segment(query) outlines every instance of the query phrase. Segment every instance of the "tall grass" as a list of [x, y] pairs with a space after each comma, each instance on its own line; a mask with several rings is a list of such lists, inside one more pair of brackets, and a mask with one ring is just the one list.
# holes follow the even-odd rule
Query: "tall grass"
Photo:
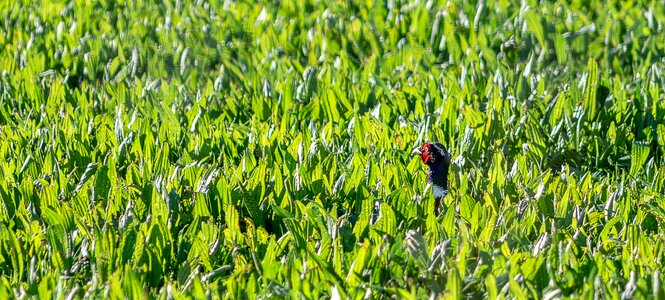
[[[0, 230], [0, 298], [367, 298], [498, 298], [662, 298], [665, 212], [665, 35], [663, 29], [665, 6], [661, 1], [409, 1], [163, 1], [78, 1], [60, 2], [21, 0], [0, 3]], [[433, 196], [425, 191], [426, 167], [408, 153], [413, 147], [430, 140], [442, 141], [452, 151], [451, 190], [440, 217], [433, 214]]]

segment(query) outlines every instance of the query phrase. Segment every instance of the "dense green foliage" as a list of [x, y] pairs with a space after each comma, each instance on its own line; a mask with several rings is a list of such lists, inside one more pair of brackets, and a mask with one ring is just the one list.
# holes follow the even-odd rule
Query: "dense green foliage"
[[[0, 298], [194, 297], [423, 298], [431, 295], [480, 297], [549, 298], [567, 297], [602, 298], [664, 297], [665, 261], [665, 164], [665, 7], [662, 1], [439, 1], [207, 1], [44, 1], [0, 1]], [[452, 152], [451, 189], [443, 214], [434, 216], [432, 191], [425, 191], [426, 167], [408, 152], [425, 140], [442, 141]]]

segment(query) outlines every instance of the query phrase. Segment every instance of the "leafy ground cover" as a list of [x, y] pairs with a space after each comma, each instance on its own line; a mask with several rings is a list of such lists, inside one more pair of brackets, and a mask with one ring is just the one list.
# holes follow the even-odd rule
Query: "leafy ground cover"
[[[664, 294], [665, 153], [665, 5], [660, 1], [329, 1], [294, 0], [278, 1], [43, 1], [1, 1], [0, 7], [0, 298], [285, 298], [426, 298], [431, 296], [481, 298], [662, 298]], [[433, 196], [425, 190], [426, 168], [408, 152], [426, 140], [442, 141], [452, 152], [451, 187], [442, 215], [433, 215]]]

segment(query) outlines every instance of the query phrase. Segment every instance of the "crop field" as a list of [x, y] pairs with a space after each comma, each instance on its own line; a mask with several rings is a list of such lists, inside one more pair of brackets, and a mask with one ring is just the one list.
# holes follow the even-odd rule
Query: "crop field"
[[[0, 299], [189, 299], [322, 299], [500, 299], [614, 299], [665, 298], [665, 3], [661, 1], [567, 1], [309, 0], [219, 1], [20, 0], [0, 2]], [[427, 141], [439, 141], [450, 151], [449, 190], [437, 215], [432, 189], [428, 188], [428, 167], [410, 151]]]

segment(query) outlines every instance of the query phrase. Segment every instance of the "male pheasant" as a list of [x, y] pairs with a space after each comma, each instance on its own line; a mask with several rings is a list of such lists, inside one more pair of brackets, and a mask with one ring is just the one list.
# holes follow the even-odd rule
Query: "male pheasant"
[[419, 155], [423, 163], [429, 166], [428, 179], [428, 184], [431, 184], [434, 193], [435, 201], [435, 212], [438, 216], [440, 207], [441, 201], [448, 193], [448, 172], [451, 161], [451, 155], [441, 143], [437, 142], [424, 142], [421, 146], [414, 149], [411, 153], [411, 155]]

